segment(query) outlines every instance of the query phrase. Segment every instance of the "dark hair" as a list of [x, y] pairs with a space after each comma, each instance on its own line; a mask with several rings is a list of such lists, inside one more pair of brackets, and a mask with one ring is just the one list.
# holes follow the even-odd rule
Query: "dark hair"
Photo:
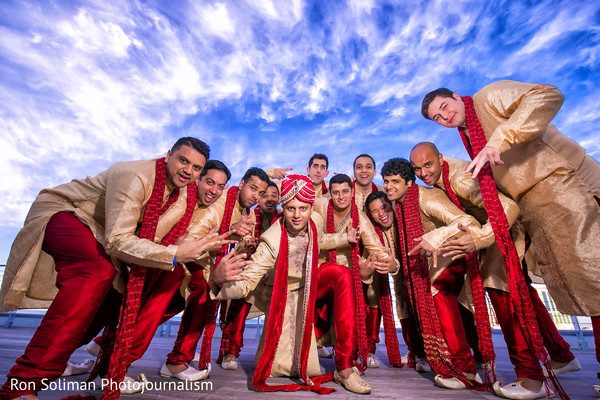
[[269, 187], [273, 187], [276, 188], [278, 195], [280, 192], [279, 187], [277, 185], [274, 181], [270, 180], [268, 183], [267, 190]]
[[182, 137], [177, 140], [171, 149], [171, 152], [174, 152], [184, 145], [191, 147], [197, 151], [201, 154], [207, 159], [209, 159], [210, 149], [208, 145], [204, 142], [196, 138], [192, 137]]
[[250, 167], [245, 173], [242, 179], [246, 184], [250, 178], [254, 176], [255, 177], [268, 184], [270, 180], [266, 172], [263, 170], [259, 168], [255, 167]]
[[365, 209], [368, 215], [369, 213], [370, 215], [369, 205], [374, 201], [378, 199], [379, 199], [383, 202], [391, 205], [391, 203], [387, 196], [384, 192], [380, 191], [376, 191], [368, 195], [368, 196], [365, 201]]
[[333, 184], [337, 184], [348, 183], [351, 189], [352, 187], [352, 181], [350, 177], [348, 175], [344, 174], [336, 174], [330, 179], [329, 184], [329, 188], [330, 192]]
[[231, 177], [231, 174], [229, 170], [225, 165], [225, 164], [218, 160], [208, 160], [206, 163], [202, 172], [200, 175], [200, 179], [205, 176], [208, 172], [210, 170], [216, 170], [221, 171], [226, 174], [227, 180], [228, 182]]
[[367, 154], [359, 154], [355, 159], [353, 163], [353, 168], [355, 168], [357, 159], [361, 157], [366, 157], [370, 158], [373, 164], [373, 167], [376, 168], [376, 163], [372, 157], [373, 156], [371, 156]]
[[309, 169], [311, 167], [314, 160], [316, 159], [320, 159], [325, 161], [326, 163], [326, 168], [328, 171], [329, 161], [328, 163], [328, 158], [326, 155], [319, 153], [315, 153], [309, 160], [308, 165]]
[[400, 175], [405, 181], [407, 185], [410, 181], [415, 182], [416, 177], [411, 165], [408, 160], [401, 158], [393, 158], [387, 161], [386, 161], [382, 168], [381, 174], [384, 179], [387, 176], [396, 175]]
[[425, 119], [431, 119], [428, 114], [428, 109], [430, 104], [436, 97], [451, 98], [453, 97], [454, 92], [446, 88], [439, 88], [432, 91], [427, 94], [423, 99], [421, 107], [421, 112]]

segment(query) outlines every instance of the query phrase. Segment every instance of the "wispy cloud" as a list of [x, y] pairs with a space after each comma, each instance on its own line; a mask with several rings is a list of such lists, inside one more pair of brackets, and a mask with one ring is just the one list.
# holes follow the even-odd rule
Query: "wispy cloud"
[[598, 158], [597, 124], [600, 47], [599, 3], [586, 1], [494, 2], [431, 0], [418, 3], [399, 0], [332, 2], [292, 0], [283, 2], [271, 0], [148, 2], [118, 0], [110, 2], [4, 2], [0, 23], [0, 128], [3, 132], [0, 141], [5, 156], [0, 160], [0, 197], [5, 225], [17, 230], [38, 190], [103, 170], [117, 161], [161, 156], [178, 136], [195, 135], [210, 143], [213, 156], [231, 165], [236, 182], [248, 166], [289, 166], [302, 173], [310, 155], [317, 151], [330, 155], [333, 171], [348, 172], [355, 154], [370, 152], [379, 164], [394, 156], [406, 156], [415, 142], [434, 139], [447, 155], [465, 155], [455, 133], [446, 131], [420, 117], [420, 100], [427, 91], [443, 85], [468, 95], [494, 80], [509, 79], [555, 84], [565, 95], [565, 105], [553, 123]]

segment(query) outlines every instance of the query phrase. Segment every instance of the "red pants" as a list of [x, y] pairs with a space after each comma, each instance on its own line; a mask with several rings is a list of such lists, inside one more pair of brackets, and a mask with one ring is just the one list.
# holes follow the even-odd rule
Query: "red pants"
[[327, 263], [323, 263], [319, 268], [319, 272], [317, 292], [315, 307], [315, 318], [326, 304], [330, 303], [333, 307], [333, 315], [336, 335], [335, 358], [336, 369], [339, 371], [352, 367], [356, 359], [357, 340], [356, 337], [356, 303], [354, 289], [353, 277], [349, 268], [341, 265]]
[[403, 338], [407, 347], [408, 351], [413, 357], [420, 358], [426, 358], [422, 336], [421, 332], [419, 330], [418, 322], [416, 321], [414, 315], [410, 317], [405, 319], [400, 320], [402, 331]]
[[245, 325], [246, 319], [251, 309], [251, 304], [245, 301], [245, 299], [233, 299], [230, 303], [222, 330], [222, 337], [229, 339], [221, 342], [221, 348], [218, 354], [225, 354], [223, 355], [233, 354], [237, 359], [243, 346], [243, 337], [245, 329]]
[[[72, 214], [67, 212], [59, 212], [52, 217], [47, 225], [42, 249], [54, 258], [57, 275], [56, 285], [59, 290], [22, 356], [17, 359], [7, 376], [7, 380], [2, 389], [2, 397], [9, 399], [29, 394], [35, 394], [43, 387], [41, 381], [45, 378], [51, 381], [61, 376], [73, 351], [96, 335], [100, 329], [92, 330], [104, 326], [108, 319], [118, 313], [121, 298], [115, 292], [107, 296], [111, 289], [116, 270], [105, 250], [96, 240], [89, 228]], [[17, 382], [27, 382], [28, 390], [14, 390], [10, 384]]]
[[508, 293], [494, 289], [488, 289], [488, 295], [494, 308], [497, 318], [502, 330], [511, 362], [514, 366], [517, 377], [538, 380], [544, 380], [541, 368], [537, 359], [529, 347], [526, 341], [519, 321], [511, 311], [510, 302], [510, 296]]
[[376, 348], [376, 344], [380, 342], [379, 335], [380, 327], [382, 319], [382, 314], [379, 308], [368, 308], [369, 312], [366, 319], [366, 333], [367, 337], [368, 353], [375, 354]]
[[531, 281], [528, 275], [525, 275], [528, 286], [531, 299], [538, 322], [544, 345], [551, 359], [560, 363], [565, 363], [569, 362], [575, 358], [574, 354], [570, 350], [570, 346], [559, 333], [557, 328], [546, 307], [540, 298], [536, 289], [531, 285]]
[[451, 359], [458, 370], [462, 372], [471, 373], [477, 373], [473, 357], [466, 339], [465, 332], [462, 324], [457, 297], [461, 290], [464, 283], [464, 278], [465, 268], [464, 260], [459, 260], [463, 262], [455, 262], [448, 266], [436, 280], [432, 285], [439, 291], [433, 298], [437, 314], [440, 321], [442, 332], [447, 343]]
[[[600, 316], [593, 316], [595, 317], [591, 317], [593, 333], [595, 346], [596, 356], [597, 361], [600, 363]], [[600, 380], [600, 373], [598, 373], [597, 376]]]
[[179, 291], [184, 277], [184, 271], [180, 266], [171, 271], [160, 271], [160, 275], [156, 280], [140, 307], [134, 327], [134, 332], [129, 357], [129, 365], [143, 356], [150, 344], [160, 324], [164, 322], [183, 309], [185, 302]]
[[172, 365], [181, 365], [185, 363], [190, 363], [194, 357], [198, 343], [210, 316], [208, 312], [213, 301], [210, 298], [210, 289], [203, 275], [203, 268], [199, 265], [194, 263], [190, 263], [186, 265], [192, 275], [189, 285], [191, 293], [187, 300], [175, 343], [172, 352], [167, 355], [167, 362]]
[[483, 362], [483, 357], [479, 349], [479, 337], [478, 335], [474, 317], [470, 310], [469, 310], [461, 304], [459, 302], [459, 309], [464, 329], [467, 342], [471, 349], [472, 349], [474, 358], [476, 362]]

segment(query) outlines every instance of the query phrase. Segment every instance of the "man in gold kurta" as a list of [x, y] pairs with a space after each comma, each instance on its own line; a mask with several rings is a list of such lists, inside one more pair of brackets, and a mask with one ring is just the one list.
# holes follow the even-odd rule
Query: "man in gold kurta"
[[[337, 174], [330, 180], [329, 187], [331, 199], [320, 198], [316, 200], [314, 210], [321, 215], [324, 222], [323, 231], [330, 233], [342, 233], [353, 227], [353, 223], [357, 224], [360, 237], [360, 244], [365, 253], [376, 260], [374, 266], [379, 274], [383, 274], [387, 280], [388, 273], [397, 274], [400, 268], [398, 263], [380, 242], [369, 219], [354, 203], [354, 192], [351, 179], [346, 174]], [[369, 277], [364, 283], [367, 287], [365, 302], [370, 312], [360, 321], [361, 313], [357, 313], [357, 324], [364, 324], [365, 334], [366, 334], [365, 343], [359, 343], [359, 347], [366, 346], [367, 357], [366, 364], [372, 368], [377, 368], [379, 364], [375, 357], [375, 347], [379, 339], [379, 327], [377, 315], [377, 311], [379, 304], [379, 294], [377, 288], [374, 284], [374, 280], [371, 276], [373, 271], [364, 272], [360, 271], [361, 275], [365, 275]], [[361, 266], [356, 264], [362, 262], [362, 255], [357, 248], [357, 260], [353, 260], [352, 247], [347, 244], [342, 247], [326, 251], [322, 250], [320, 254], [320, 263], [330, 260], [330, 251], [335, 251], [335, 263], [346, 266], [352, 270]], [[363, 290], [361, 286], [357, 290], [362, 296]], [[325, 321], [328, 319], [323, 315]]]
[[[181, 138], [162, 160], [138, 161], [119, 163], [96, 176], [43, 190], [33, 204], [22, 229], [15, 240], [8, 260], [2, 288], [2, 309], [9, 310], [20, 308], [49, 308], [45, 316], [25, 351], [8, 374], [1, 394], [8, 399], [26, 396], [37, 398], [36, 394], [41, 388], [42, 379], [54, 380], [62, 373], [72, 352], [97, 334], [108, 318], [118, 313], [120, 298], [113, 287], [122, 292], [121, 262], [130, 263], [158, 269], [167, 273], [177, 273], [182, 268], [178, 264], [194, 260], [203, 253], [206, 244], [199, 240], [187, 239], [176, 245], [160, 245], [161, 240], [175, 227], [190, 206], [186, 186], [196, 181], [208, 157], [208, 145], [194, 138]], [[137, 237], [139, 227], [148, 217], [156, 220], [154, 241]], [[162, 204], [169, 204], [168, 209], [149, 213], [145, 210], [154, 190], [161, 190]], [[27, 390], [13, 390], [19, 382], [26, 383]], [[157, 188], [159, 167], [163, 189]]]
[[[413, 304], [422, 328], [423, 338], [434, 333], [426, 331], [422, 320], [432, 315], [439, 320], [439, 325], [447, 346], [453, 370], [460, 376], [473, 381], [477, 381], [475, 364], [466, 340], [458, 306], [458, 297], [463, 287], [465, 268], [464, 264], [453, 262], [447, 258], [438, 257], [440, 246], [448, 240], [462, 234], [459, 224], [465, 227], [470, 231], [479, 229], [480, 225], [473, 217], [464, 213], [449, 200], [441, 190], [416, 186], [414, 173], [409, 162], [404, 159], [394, 158], [385, 163], [381, 172], [387, 197], [396, 203], [396, 217], [398, 221], [398, 228], [404, 240], [399, 239], [397, 246], [404, 254], [397, 254], [404, 259], [421, 249], [431, 256], [429, 264], [429, 277], [431, 289], [427, 288], [426, 296], [432, 294], [435, 310], [426, 310]], [[435, 382], [438, 386], [454, 389], [465, 389], [466, 385], [455, 377], [444, 376], [435, 367], [435, 354], [428, 352], [432, 350], [425, 341], [428, 360], [436, 373]], [[417, 231], [415, 226], [410, 226], [404, 222], [409, 216], [409, 211], [418, 212], [420, 219], [414, 222], [421, 224], [424, 234], [420, 237], [417, 245], [410, 242], [408, 233]], [[406, 201], [410, 193], [414, 203]], [[410, 296], [420, 296], [424, 294], [415, 293]]]
[[[483, 130], [487, 144], [468, 167], [475, 177], [484, 165], [491, 164], [497, 188], [518, 203], [525, 228], [531, 237], [530, 251], [559, 310], [566, 314], [591, 316], [596, 343], [600, 343], [600, 165], [585, 153], [584, 149], [562, 134], [550, 123], [563, 103], [563, 95], [552, 85], [524, 83], [512, 81], [501, 81], [486, 86], [474, 95], [472, 100], [476, 116]], [[423, 116], [447, 128], [461, 128], [465, 133], [465, 142], [470, 147], [469, 133], [466, 124], [465, 101], [456, 93], [442, 88], [428, 94], [423, 100], [422, 111]], [[597, 358], [600, 362], [600, 349], [596, 346]]]
[[[336, 323], [339, 350], [336, 354], [336, 368], [334, 379], [349, 390], [362, 393], [370, 393], [370, 387], [360, 377], [352, 365], [355, 360], [353, 315], [355, 306], [351, 275], [346, 267], [333, 264], [318, 267], [318, 248], [332, 248], [347, 240], [356, 240], [356, 235], [348, 234], [323, 235], [321, 228], [323, 224], [320, 216], [311, 210], [315, 198], [314, 189], [308, 177], [293, 175], [282, 181], [281, 197], [283, 208], [283, 217], [272, 225], [261, 237], [259, 245], [248, 266], [242, 269], [229, 268], [226, 260], [214, 270], [213, 280], [217, 285], [212, 286], [216, 299], [241, 298], [251, 295], [253, 303], [266, 312], [265, 326], [257, 352], [257, 368], [254, 375], [253, 384], [256, 389], [263, 391], [300, 389], [322, 391], [318, 384], [331, 378], [321, 375], [317, 354], [313, 323], [314, 304], [317, 299], [332, 296], [338, 316]], [[264, 383], [269, 376], [301, 376], [306, 384], [270, 386]]]
[[372, 182], [376, 174], [376, 164], [373, 158], [367, 154], [361, 154], [356, 157], [353, 164], [354, 176], [354, 180], [353, 184], [355, 201], [359, 211], [366, 212], [365, 205], [366, 198], [372, 193], [382, 189]]
[[[468, 231], [459, 239], [445, 243], [442, 247], [445, 256], [459, 258], [475, 251], [480, 251], [480, 262], [483, 285], [486, 289], [505, 337], [511, 361], [515, 366], [518, 379], [538, 381], [537, 385], [532, 382], [528, 384], [535, 391], [539, 391], [543, 379], [542, 370], [536, 357], [529, 347], [515, 314], [511, 312], [508, 281], [505, 262], [496, 244], [494, 234], [487, 215], [479, 186], [469, 173], [465, 171], [469, 163], [464, 161], [442, 156], [433, 143], [425, 142], [416, 145], [411, 151], [410, 160], [417, 177], [427, 184], [455, 194], [466, 212], [476, 217], [483, 227], [474, 237]], [[557, 375], [563, 373], [581, 369], [570, 348], [569, 344], [560, 335], [535, 289], [529, 285], [532, 301], [541, 329], [543, 337]], [[508, 220], [512, 227], [519, 215], [518, 204], [499, 192], [499, 197]], [[513, 232], [513, 237], [517, 243], [521, 254], [525, 251], [521, 230], [516, 226]], [[451, 188], [445, 187], [448, 182]]]

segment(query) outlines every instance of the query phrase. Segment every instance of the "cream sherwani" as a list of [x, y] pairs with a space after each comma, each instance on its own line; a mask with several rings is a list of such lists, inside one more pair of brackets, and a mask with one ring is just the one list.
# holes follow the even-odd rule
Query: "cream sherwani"
[[[448, 157], [443, 157], [449, 167], [449, 180], [452, 191], [455, 193], [466, 212], [474, 217], [482, 224], [481, 228], [471, 228], [470, 232], [480, 256], [481, 270], [483, 286], [508, 292], [509, 288], [505, 262], [496, 244], [495, 236], [488, 218], [478, 182], [473, 179], [470, 173], [465, 172], [469, 162]], [[504, 211], [511, 226], [515, 223], [519, 215], [519, 207], [514, 201], [501, 193], [498, 193]], [[513, 229], [512, 233], [519, 255], [523, 255], [525, 246], [522, 232], [518, 229]], [[447, 192], [441, 175], [439, 180], [435, 183], [437, 187]]]
[[[365, 207], [366, 200], [369, 195], [373, 192], [370, 184], [366, 190], [361, 187], [355, 182], [354, 188], [355, 192], [355, 202], [359, 210], [360, 211], [366, 213], [367, 211]], [[377, 186], [378, 191], [383, 191], [382, 187]]]
[[[7, 263], [0, 296], [3, 300], [0, 310], [4, 311], [22, 308], [48, 308], [57, 293], [55, 285], [56, 275], [53, 259], [41, 249], [47, 224], [53, 215], [62, 211], [71, 212], [89, 228], [96, 239], [111, 257], [116, 268], [120, 269], [120, 261], [167, 270], [174, 270], [173, 262], [177, 249], [176, 245], [163, 246], [157, 243], [174, 227], [184, 214], [187, 206], [187, 189], [182, 187], [178, 199], [159, 219], [154, 241], [138, 238], [136, 234], [143, 219], [146, 205], [150, 198], [155, 180], [155, 160], [118, 163], [96, 176], [70, 182], [51, 189], [43, 189], [34, 202], [26, 218], [24, 226], [15, 239]], [[119, 273], [115, 279], [115, 288], [123, 292], [124, 286]], [[165, 203], [172, 189], [168, 184], [164, 196]]]
[[[424, 231], [423, 239], [437, 249], [446, 241], [452, 239], [460, 237], [462, 232], [458, 227], [459, 223], [466, 227], [471, 231], [473, 229], [480, 229], [480, 225], [475, 218], [463, 212], [455, 205], [450, 200], [442, 190], [435, 188], [426, 188], [419, 185], [419, 202]], [[433, 268], [433, 262], [429, 258], [430, 281], [433, 283], [452, 262], [451, 257], [442, 257], [440, 254], [437, 261], [437, 267]], [[417, 245], [408, 243], [409, 250]], [[437, 294], [437, 290], [432, 287], [432, 294]]]
[[562, 105], [563, 97], [556, 87], [509, 81], [501, 81], [485, 87], [473, 96], [474, 106], [489, 146], [502, 151], [503, 165], [492, 166], [497, 187], [519, 204], [523, 223], [532, 240], [530, 249], [544, 278], [549, 291], [561, 312], [573, 315], [600, 315], [600, 208], [597, 200], [600, 195], [600, 165], [586, 154], [584, 149], [562, 134], [550, 123]]
[[[318, 284], [314, 282], [307, 282], [312, 258], [319, 256], [311, 253], [310, 241], [315, 239], [303, 232], [297, 235], [288, 234], [288, 249], [289, 265], [286, 304], [281, 336], [278, 342], [270, 376], [300, 376], [298, 357], [302, 344], [302, 338], [307, 311], [304, 307], [305, 296], [311, 285]], [[275, 267], [279, 253], [282, 230], [280, 222], [276, 222], [262, 235], [257, 249], [251, 258], [252, 263], [239, 274], [248, 279], [244, 281], [228, 282], [221, 287], [213, 286], [211, 297], [218, 300], [242, 298], [247, 297], [247, 301], [253, 303], [266, 314], [265, 327], [268, 323], [270, 303], [275, 277]], [[315, 223], [320, 247], [325, 249], [338, 247], [341, 242], [346, 241], [346, 236], [338, 234], [324, 235], [321, 227], [323, 223], [319, 214], [313, 213], [312, 218]], [[313, 328], [307, 370], [309, 376], [316, 376], [321, 374], [316, 348], [314, 329]], [[256, 356], [257, 362], [264, 347], [266, 328], [262, 333]]]

